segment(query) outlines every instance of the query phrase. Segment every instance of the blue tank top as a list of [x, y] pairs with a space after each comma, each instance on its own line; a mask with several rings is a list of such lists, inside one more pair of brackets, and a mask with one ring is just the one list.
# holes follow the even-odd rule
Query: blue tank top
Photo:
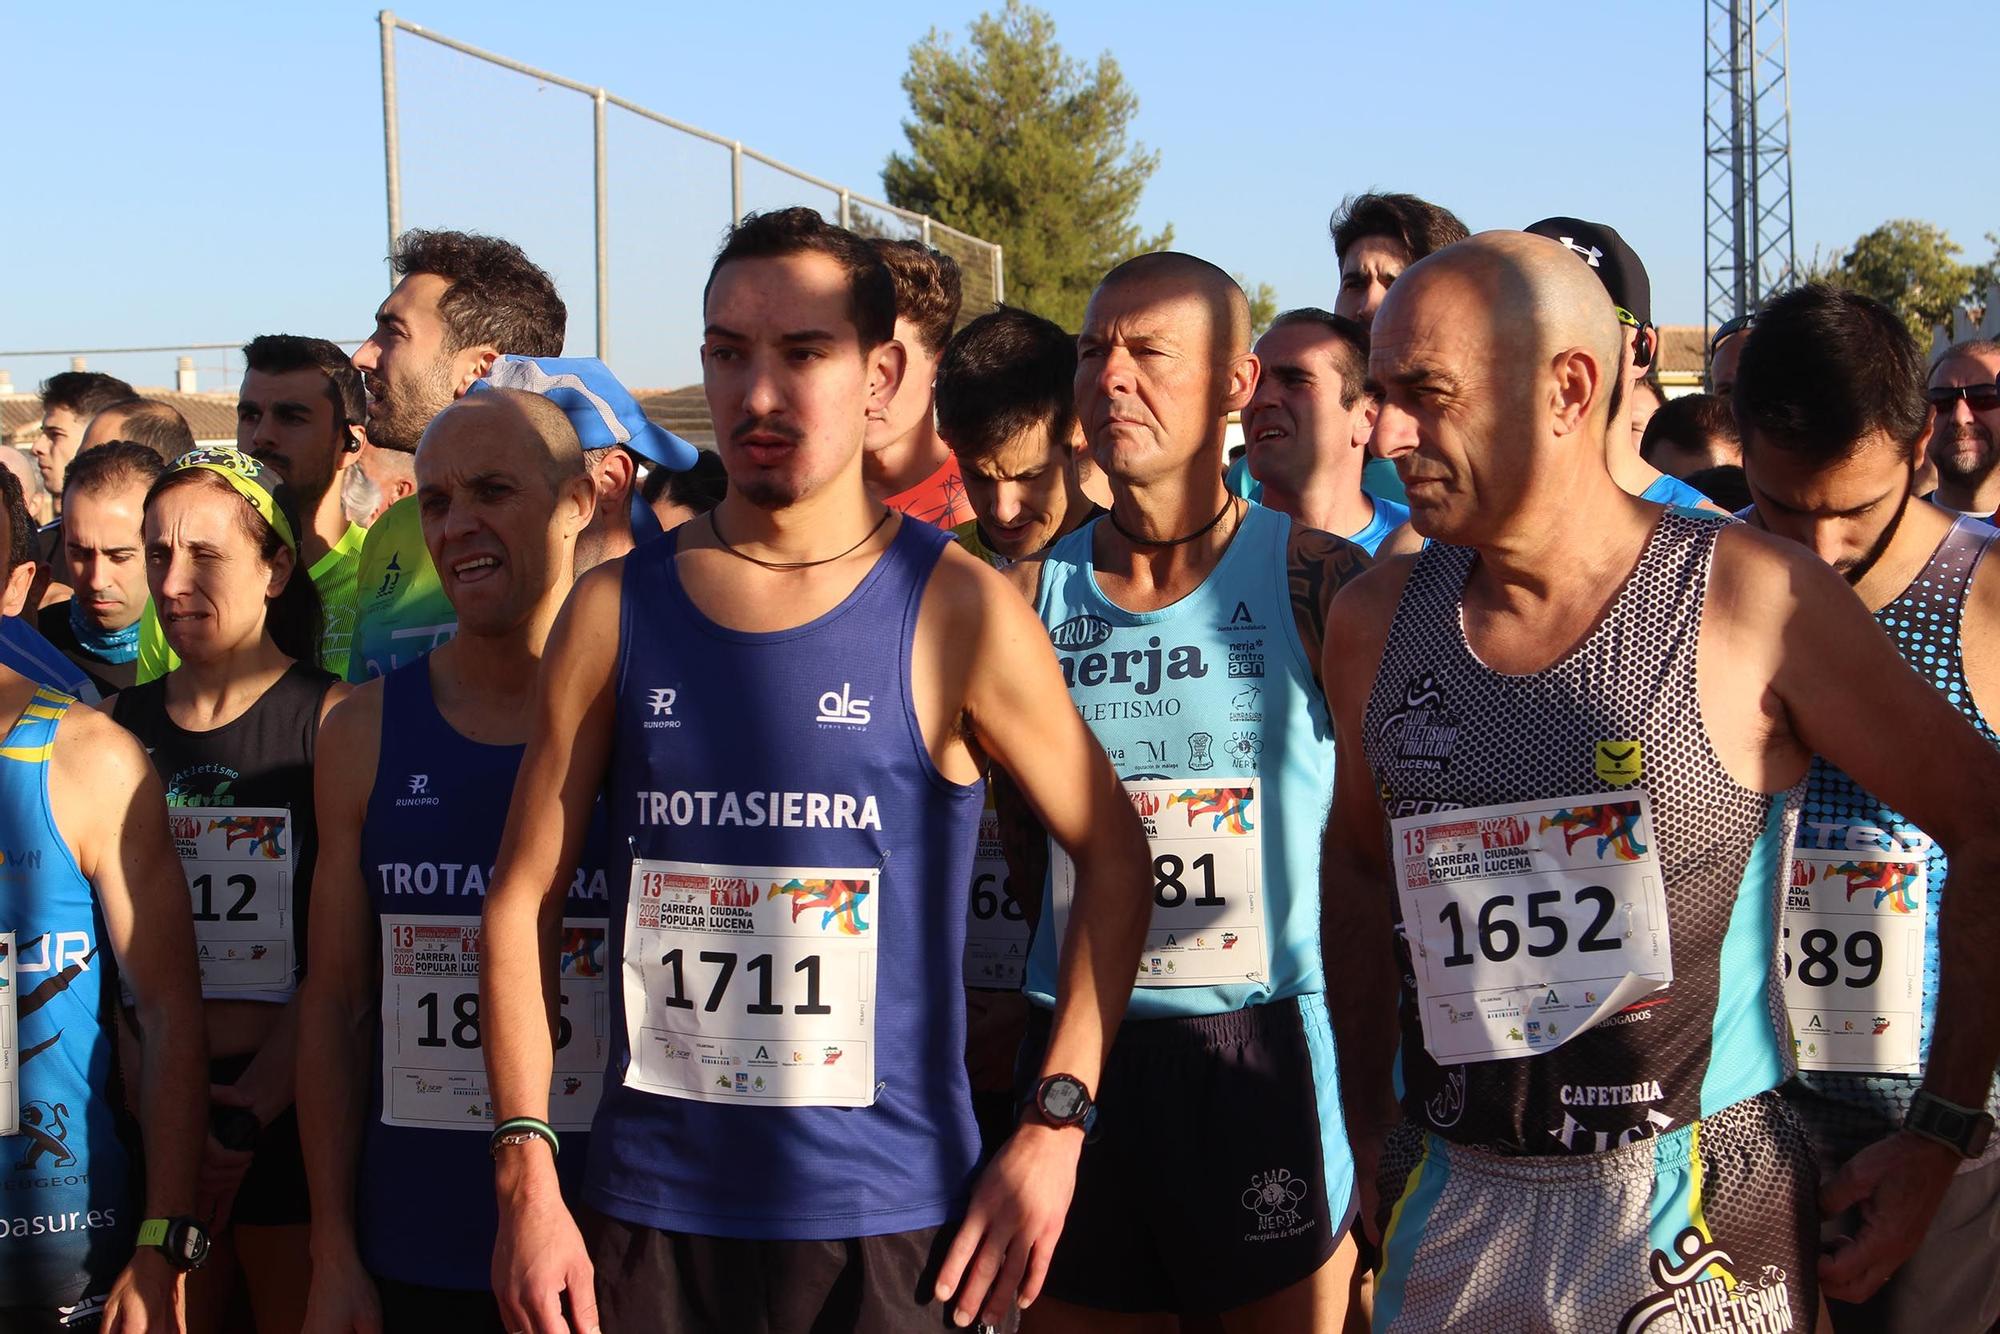
[[[1036, 607], [1051, 634], [1073, 702], [1110, 757], [1147, 826], [1155, 858], [1155, 914], [1128, 1016], [1135, 1019], [1212, 1014], [1324, 990], [1319, 935], [1319, 848], [1334, 777], [1334, 742], [1325, 704], [1295, 625], [1286, 569], [1292, 520], [1275, 511], [1252, 505], [1214, 570], [1197, 590], [1160, 611], [1134, 612], [1115, 605], [1097, 586], [1092, 555], [1095, 521], [1054, 546], [1042, 574]], [[1258, 946], [1239, 924], [1220, 931], [1173, 929], [1178, 910], [1242, 887], [1253, 873], [1261, 889], [1264, 968], [1238, 963]], [[1059, 914], [1045, 908], [1030, 949], [1025, 990], [1037, 1004], [1054, 1004]], [[1225, 875], [1237, 843], [1254, 837], [1260, 856]], [[1054, 856], [1044, 902], [1054, 909], [1063, 859]], [[1203, 985], [1176, 984], [1185, 977], [1219, 975], [1233, 969], [1240, 979]], [[1240, 977], [1246, 971], [1262, 971], [1261, 982]]]
[[[625, 877], [614, 878], [613, 953], [633, 993], [613, 984], [615, 1053], [595, 1127], [585, 1200], [599, 1211], [639, 1225], [702, 1235], [765, 1239], [840, 1239], [935, 1227], [962, 1212], [980, 1150], [964, 1060], [963, 958], [966, 901], [984, 783], [953, 784], [935, 768], [911, 701], [911, 650], [921, 598], [950, 534], [905, 520], [880, 558], [841, 604], [805, 625], [766, 634], [728, 630], [699, 611], [680, 583], [673, 539], [644, 544], [626, 558], [617, 667], [615, 740], [606, 797], [616, 849], [701, 868], [797, 868], [804, 876], [741, 875], [705, 879], [686, 944], [686, 1001], [663, 989], [657, 938]], [[736, 969], [704, 922], [758, 923], [780, 895], [791, 897], [788, 922], [845, 938], [834, 947], [872, 952], [873, 979], [858, 1019], [855, 984], [826, 979], [831, 1016], [797, 1017], [818, 996], [801, 984], [806, 961], [794, 937], [745, 936], [741, 953], [756, 951], [779, 990], [757, 1001], [752, 961]], [[780, 1106], [770, 1099], [820, 1076], [795, 1065], [861, 1061], [871, 1053], [874, 1073], [851, 1105], [828, 1105], [811, 1090]], [[861, 1024], [867, 1042], [740, 1039], [766, 1025]], [[655, 1076], [677, 1060], [696, 1062], [688, 1086], [669, 1093]], [[814, 873], [848, 867], [875, 875], [874, 884]], [[752, 1017], [749, 1006], [774, 1001], [794, 1017]], [[633, 994], [647, 998], [642, 1014], [626, 1012]]]
[[[1924, 855], [1925, 884], [1919, 1052], [1928, 1059], [1939, 978], [1938, 924], [1948, 857], [1922, 830], [1869, 793], [1843, 772], [1815, 756], [1809, 772], [1797, 839], [1800, 851], [1852, 852], [1860, 866], [1835, 868], [1853, 875], [1851, 885], [1883, 902], [1883, 881], [1866, 882], [1860, 873], [1871, 869], [1865, 854], [1877, 850]], [[2000, 534], [1984, 522], [1960, 516], [1910, 585], [1873, 614], [1911, 667], [1937, 687], [1989, 744], [2000, 745], [2000, 739], [1974, 700], [1964, 672], [1960, 626], [1973, 575]], [[1902, 1121], [1921, 1077], [1913, 1075], [1844, 1073], [1801, 1069], [1800, 1079], [1815, 1091], [1853, 1111], [1849, 1115], [1817, 1103], [1809, 1105], [1809, 1122], [1841, 1160]], [[1813, 950], [1827, 955], [1814, 966], [1833, 983], [1822, 992], [1832, 1007], [1855, 974], [1851, 960], [1840, 953]], [[1815, 1038], [1795, 1011], [1792, 1034], [1802, 1062], [1810, 1058], [1803, 1045]], [[1798, 966], [1806, 944], [1802, 930], [1788, 931], [1788, 948]], [[1988, 1109], [2000, 1113], [2000, 1083], [1988, 1095]], [[1994, 1145], [1981, 1161], [2000, 1159], [2000, 1145]], [[1851, 886], [1844, 897], [1854, 900], [1857, 889]]]
[[102, 1292], [130, 1257], [143, 1202], [133, 1191], [131, 1155], [120, 1133], [112, 1022], [115, 999], [95, 896], [53, 820], [46, 775], [59, 723], [74, 698], [39, 687], [0, 747], [0, 932], [13, 933], [20, 1131], [0, 1143], [0, 1307], [51, 1307], [74, 1302], [89, 1292]]
[[1707, 514], [1714, 514], [1713, 510], [1702, 508], [1712, 503], [1705, 493], [1670, 475], [1662, 474], [1641, 493], [1641, 499]]
[[[357, 1233], [363, 1261], [371, 1273], [398, 1281], [461, 1290], [487, 1290], [498, 1221], [488, 1140], [492, 1122], [479, 1042], [477, 1003], [480, 917], [524, 747], [474, 743], [452, 728], [435, 706], [427, 654], [385, 676], [379, 756], [361, 839], [362, 871], [382, 942], [383, 997], [395, 996], [394, 1012], [377, 1018], [371, 1064], [371, 1093], [356, 1190]], [[606, 882], [601, 818], [593, 824], [564, 911], [563, 990], [579, 976], [603, 975]], [[564, 1074], [560, 1053], [550, 1119], [559, 1125], [586, 1123], [598, 1079]], [[587, 1154], [587, 1135], [565, 1132], [557, 1167], [572, 1200]], [[565, 1003], [557, 1038], [578, 1042], [606, 1032], [602, 1018]], [[391, 1077], [385, 1082], [384, 1047], [394, 1043]]]
[[1371, 497], [1373, 509], [1370, 521], [1360, 532], [1350, 535], [1348, 539], [1360, 547], [1371, 557], [1375, 556], [1383, 542], [1399, 527], [1408, 521], [1411, 513], [1407, 506], [1378, 497]]

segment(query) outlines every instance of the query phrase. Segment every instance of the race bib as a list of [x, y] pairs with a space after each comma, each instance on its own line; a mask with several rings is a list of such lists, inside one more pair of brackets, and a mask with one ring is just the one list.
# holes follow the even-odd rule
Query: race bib
[[[1174, 780], [1128, 780], [1123, 784], [1147, 834], [1152, 857], [1153, 909], [1136, 979], [1138, 987], [1211, 986], [1229, 984], [1267, 985], [1268, 947], [1261, 882], [1263, 812], [1257, 778], [1216, 779], [1218, 785], [1197, 786]], [[1059, 951], [1077, 879], [1074, 861], [1051, 839], [1054, 928]]]
[[20, 1093], [17, 1049], [18, 1013], [15, 980], [15, 937], [13, 932], [0, 932], [0, 1136], [15, 1135], [19, 1130]]
[[286, 997], [296, 989], [295, 928], [293, 901], [294, 849], [290, 813], [282, 808], [222, 807], [187, 807], [170, 810], [170, 830], [189, 885], [203, 995], [212, 999], [254, 993]]
[[[383, 1124], [486, 1132], [491, 1129], [493, 1112], [483, 1054], [480, 1018], [481, 925], [477, 917], [386, 915], [382, 917]], [[606, 924], [602, 920], [564, 919], [560, 934], [559, 1005], [550, 1098], [549, 1123], [560, 1132], [588, 1130], [602, 1092], [609, 1045]]]
[[1672, 981], [1668, 916], [1647, 793], [1600, 794], [1396, 818], [1391, 825], [1402, 928], [1410, 953], [1426, 1050], [1441, 1065], [1537, 1055], [1555, 1048]]
[[1924, 940], [1928, 893], [1926, 854], [1922, 849], [1849, 851], [1796, 848], [1784, 919], [1785, 992], [1798, 1064], [1802, 1069], [1831, 1072], [1921, 1074], [1920, 1027], [1923, 999]]
[[879, 869], [744, 867], [635, 859], [627, 908], [622, 980], [631, 1057], [623, 1080], [627, 1086], [660, 1095], [714, 1102], [756, 1102], [774, 1105], [861, 1107], [875, 1102], [875, 986], [879, 929]]
[[992, 989], [1017, 989], [1022, 985], [1029, 934], [1022, 903], [1016, 898], [1001, 847], [998, 820], [989, 791], [986, 805], [981, 815], [975, 859], [973, 864], [963, 975], [968, 986]]

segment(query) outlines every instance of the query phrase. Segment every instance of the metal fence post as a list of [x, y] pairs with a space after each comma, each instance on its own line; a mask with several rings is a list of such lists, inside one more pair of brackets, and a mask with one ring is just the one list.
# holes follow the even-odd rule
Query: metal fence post
[[740, 223], [744, 215], [743, 202], [742, 170], [743, 164], [743, 148], [740, 141], [734, 141], [731, 146], [731, 193], [732, 225]]
[[843, 228], [851, 228], [851, 192], [843, 188], [839, 193], [839, 225]]
[[1005, 301], [1004, 281], [1004, 249], [995, 243], [992, 248], [993, 260], [994, 301], [997, 306]]
[[609, 327], [608, 170], [606, 128], [606, 91], [599, 87], [593, 97], [594, 117], [596, 306], [596, 357], [606, 361], [609, 357]]
[[386, 9], [379, 12], [386, 183], [387, 222], [389, 246], [386, 253], [393, 254], [401, 228], [400, 169], [398, 139], [394, 34], [397, 21], [392, 12]]
[[932, 245], [932, 218], [925, 214], [922, 218], [921, 233], [921, 239], [927, 247]]

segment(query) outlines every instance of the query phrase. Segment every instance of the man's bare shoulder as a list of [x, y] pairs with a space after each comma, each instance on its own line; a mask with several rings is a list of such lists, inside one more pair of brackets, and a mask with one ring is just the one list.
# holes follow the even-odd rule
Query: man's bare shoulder
[[1709, 607], [1722, 610], [1736, 630], [1765, 626], [1772, 634], [1781, 633], [1787, 616], [1794, 611], [1856, 600], [1848, 583], [1819, 557], [1797, 543], [1739, 522], [1718, 525], [1709, 583]]
[[150, 761], [138, 739], [104, 712], [76, 700], [65, 710], [56, 729], [50, 761], [61, 777], [129, 792], [138, 776], [150, 770]]
[[926, 592], [926, 611], [934, 604], [942, 615], [942, 625], [952, 632], [976, 630], [996, 616], [1010, 616], [1018, 612], [1024, 599], [1012, 569], [1002, 573], [954, 542], [943, 548]]

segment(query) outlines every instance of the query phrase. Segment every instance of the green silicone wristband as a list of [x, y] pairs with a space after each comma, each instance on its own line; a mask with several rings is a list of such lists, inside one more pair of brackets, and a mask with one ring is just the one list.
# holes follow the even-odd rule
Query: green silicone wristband
[[492, 1133], [489, 1144], [497, 1149], [500, 1139], [511, 1132], [526, 1131], [539, 1136], [548, 1142], [553, 1154], [560, 1155], [559, 1138], [552, 1127], [539, 1119], [527, 1117], [513, 1117], [499, 1124]]

